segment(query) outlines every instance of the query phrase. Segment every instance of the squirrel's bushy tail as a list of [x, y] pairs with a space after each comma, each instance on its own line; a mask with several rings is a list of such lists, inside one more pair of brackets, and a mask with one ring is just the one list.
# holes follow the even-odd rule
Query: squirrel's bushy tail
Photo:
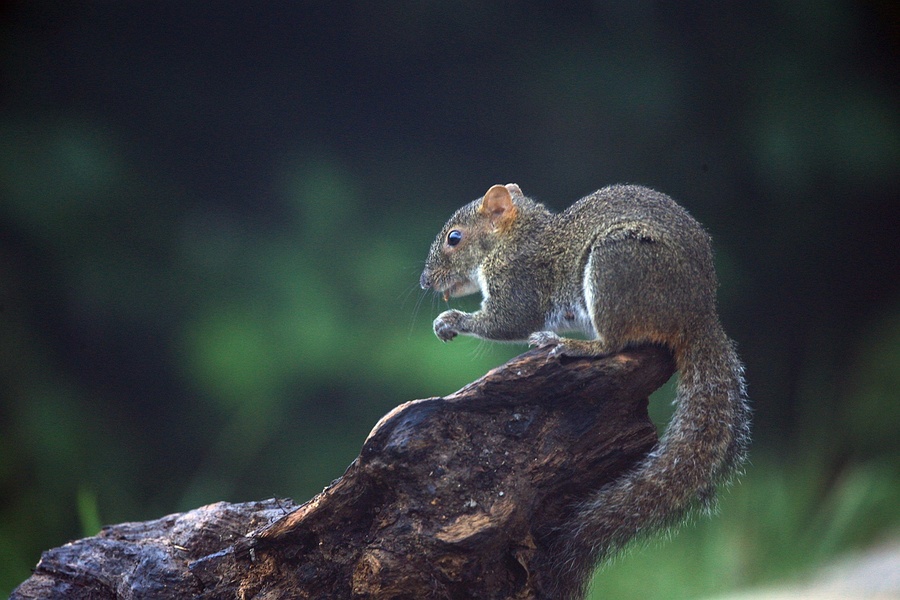
[[578, 507], [573, 516], [574, 534], [561, 542], [566, 546], [554, 555], [555, 589], [550, 598], [582, 598], [594, 567], [633, 539], [647, 533], [679, 523], [694, 509], [709, 509], [713, 507], [716, 486], [736, 471], [745, 458], [749, 437], [750, 412], [746, 399], [742, 365], [731, 342], [719, 327], [710, 336], [676, 356], [680, 379], [677, 391], [675, 413], [657, 447], [628, 475], [604, 487]]

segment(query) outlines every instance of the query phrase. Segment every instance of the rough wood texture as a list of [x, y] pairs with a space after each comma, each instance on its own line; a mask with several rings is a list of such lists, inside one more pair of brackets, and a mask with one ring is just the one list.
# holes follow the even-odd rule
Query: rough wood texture
[[394, 409], [377, 424], [347, 472], [319, 495], [299, 508], [290, 501], [271, 500], [244, 504], [219, 503], [152, 521], [110, 526], [97, 535], [45, 552], [32, 577], [14, 591], [12, 598], [250, 598], [543, 598], [541, 566], [549, 549], [563, 541], [572, 505], [637, 462], [656, 443], [656, 432], [647, 415], [647, 396], [670, 377], [674, 369], [669, 353], [657, 347], [644, 347], [601, 359], [548, 359], [546, 350], [533, 350], [496, 369], [451, 396], [409, 402]]

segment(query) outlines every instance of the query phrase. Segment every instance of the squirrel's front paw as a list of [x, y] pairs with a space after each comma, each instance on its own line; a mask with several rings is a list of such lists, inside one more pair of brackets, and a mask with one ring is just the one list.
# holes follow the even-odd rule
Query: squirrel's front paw
[[455, 338], [460, 332], [460, 321], [467, 314], [455, 309], [442, 312], [435, 320], [433, 324], [433, 328], [436, 335], [440, 340], [446, 342]]

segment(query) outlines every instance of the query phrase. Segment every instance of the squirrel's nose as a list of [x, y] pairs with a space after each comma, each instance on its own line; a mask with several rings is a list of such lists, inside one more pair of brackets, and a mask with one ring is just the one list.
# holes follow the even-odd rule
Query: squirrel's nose
[[431, 276], [430, 272], [427, 270], [421, 274], [420, 279], [420, 287], [423, 289], [429, 289], [432, 285]]

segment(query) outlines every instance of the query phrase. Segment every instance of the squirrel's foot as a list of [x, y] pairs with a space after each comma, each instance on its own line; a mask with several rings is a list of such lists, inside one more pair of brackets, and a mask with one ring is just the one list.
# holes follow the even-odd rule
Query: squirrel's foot
[[529, 345], [541, 348], [552, 347], [547, 356], [548, 358], [556, 357], [564, 355], [568, 355], [567, 346], [570, 341], [560, 337], [559, 335], [552, 331], [539, 331], [531, 334], [528, 340]]
[[528, 340], [530, 345], [542, 348], [544, 347], [553, 346], [547, 357], [557, 357], [564, 356], [572, 358], [601, 356], [609, 353], [598, 340], [582, 340], [563, 338], [551, 331], [539, 331], [530, 335]]
[[552, 331], [539, 331], [531, 334], [528, 339], [528, 345], [540, 348], [551, 346], [557, 346], [562, 341], [559, 335]]

